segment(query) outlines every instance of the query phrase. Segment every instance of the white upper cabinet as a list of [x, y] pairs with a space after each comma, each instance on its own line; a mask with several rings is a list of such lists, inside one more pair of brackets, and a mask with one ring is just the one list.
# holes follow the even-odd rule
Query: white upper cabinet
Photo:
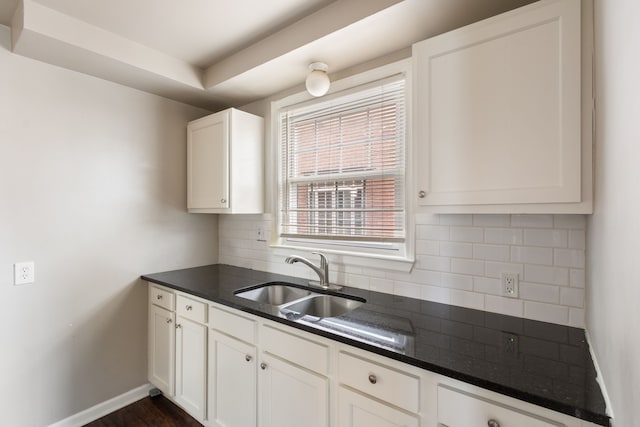
[[590, 29], [581, 29], [581, 14], [591, 13], [581, 11], [581, 0], [544, 0], [524, 7], [418, 43], [413, 46], [415, 98], [414, 123], [417, 181], [414, 197], [418, 205], [435, 212], [510, 213], [588, 213], [592, 212], [591, 103], [591, 55], [589, 35]]
[[235, 109], [229, 109], [188, 123], [187, 154], [188, 168], [188, 211], [194, 213], [263, 213], [263, 184], [263, 157], [264, 123], [263, 118]]

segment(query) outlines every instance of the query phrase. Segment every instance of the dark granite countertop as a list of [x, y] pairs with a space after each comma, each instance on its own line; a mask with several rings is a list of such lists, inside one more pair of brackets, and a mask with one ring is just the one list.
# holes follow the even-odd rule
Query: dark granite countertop
[[[307, 280], [226, 265], [211, 265], [201, 267], [144, 275], [143, 279], [322, 336], [493, 391], [604, 426], [610, 425], [583, 329], [575, 328], [359, 289], [346, 287], [340, 293], [365, 298], [367, 303], [344, 316], [322, 320], [314, 319], [287, 319], [277, 308], [233, 295], [236, 290], [268, 282], [287, 282], [305, 286]], [[345, 333], [346, 329], [362, 331], [358, 336]], [[385, 337], [380, 341], [370, 340], [368, 336]]]

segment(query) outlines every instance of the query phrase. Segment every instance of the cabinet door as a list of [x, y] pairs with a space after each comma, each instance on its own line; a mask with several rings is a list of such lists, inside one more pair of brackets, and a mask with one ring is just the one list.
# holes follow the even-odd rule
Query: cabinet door
[[276, 358], [263, 353], [261, 357], [259, 373], [259, 409], [260, 419], [259, 423], [261, 427], [328, 427], [328, 379], [324, 377], [298, 367]]
[[415, 122], [416, 126], [418, 186], [415, 197], [419, 205], [428, 206], [577, 203], [581, 201], [581, 53], [580, 1], [559, 0], [538, 3], [414, 44], [414, 71], [416, 91]]
[[341, 386], [338, 392], [338, 427], [419, 427], [419, 418], [415, 415], [407, 413], [391, 406], [363, 395]]
[[189, 123], [188, 128], [187, 148], [188, 162], [188, 209], [206, 209], [229, 208], [229, 112], [222, 112]]
[[148, 330], [148, 378], [151, 384], [158, 388], [167, 396], [173, 396], [174, 392], [174, 366], [175, 330], [174, 325], [175, 317], [175, 313], [154, 305], [149, 305]]
[[182, 317], [178, 316], [176, 320], [176, 370], [175, 399], [186, 411], [202, 422], [205, 417], [207, 358], [207, 330], [206, 326], [196, 323]]
[[256, 366], [256, 351], [255, 347], [214, 331], [209, 331], [209, 398], [208, 417], [214, 426], [225, 427], [256, 427], [256, 381], [257, 377]]

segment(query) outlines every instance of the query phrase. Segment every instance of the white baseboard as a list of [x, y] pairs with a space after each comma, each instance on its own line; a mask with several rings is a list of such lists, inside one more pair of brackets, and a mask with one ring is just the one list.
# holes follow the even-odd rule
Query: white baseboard
[[141, 386], [110, 399], [60, 421], [53, 423], [48, 427], [79, 427], [96, 420], [110, 413], [122, 408], [147, 396], [149, 391], [153, 387], [150, 383]]

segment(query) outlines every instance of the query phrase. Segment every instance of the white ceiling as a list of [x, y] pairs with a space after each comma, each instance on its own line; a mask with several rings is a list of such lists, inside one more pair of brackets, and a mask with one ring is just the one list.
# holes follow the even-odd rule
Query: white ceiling
[[534, 0], [207, 0], [0, 0], [0, 24], [10, 25], [14, 11], [18, 11], [13, 22], [14, 52], [206, 108], [213, 109], [229, 106], [239, 106], [301, 84], [306, 76], [308, 63], [315, 61], [326, 62], [333, 73], [403, 49], [415, 42], [529, 3]]

